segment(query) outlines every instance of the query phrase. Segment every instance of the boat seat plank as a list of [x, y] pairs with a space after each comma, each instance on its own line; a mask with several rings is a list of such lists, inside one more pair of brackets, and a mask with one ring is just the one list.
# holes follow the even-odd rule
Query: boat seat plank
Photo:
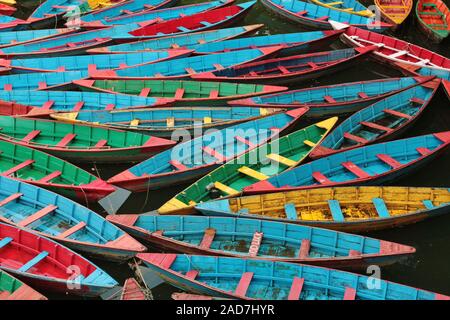
[[143, 97], [147, 97], [149, 96], [151, 92], [151, 88], [142, 88], [139, 94], [139, 96]]
[[211, 246], [214, 240], [215, 234], [216, 234], [216, 230], [212, 228], [207, 228], [201, 241], [199, 247], [202, 249], [210, 249]]
[[316, 18], [316, 20], [320, 21], [324, 21], [329, 19], [329, 16], [324, 16]]
[[170, 128], [175, 126], [175, 118], [173, 117], [170, 117], [166, 118], [166, 125], [169, 129]]
[[316, 145], [317, 144], [309, 140], [304, 140], [303, 143], [308, 146], [314, 148]]
[[267, 154], [266, 157], [269, 159], [282, 164], [289, 167], [295, 166], [297, 163], [297, 162], [286, 157], [284, 157], [278, 154], [272, 153], [271, 154]]
[[313, 172], [312, 176], [315, 180], [321, 184], [328, 184], [333, 182], [330, 180], [324, 175], [320, 172], [316, 171], [317, 172]]
[[36, 221], [51, 213], [55, 211], [58, 207], [53, 205], [49, 205], [24, 219], [18, 223], [17, 224], [18, 226], [23, 227], [27, 226]]
[[217, 90], [211, 90], [209, 94], [209, 98], [214, 99], [219, 97], [219, 91]]
[[13, 89], [13, 85], [11, 84], [5, 84], [3, 90], [6, 91], [12, 91]]
[[250, 257], [256, 257], [258, 254], [262, 241], [263, 237], [263, 233], [261, 232], [255, 232], [252, 239], [249, 249], [248, 253]]
[[221, 64], [216, 63], [212, 65], [216, 68], [215, 69], [219, 71], [225, 69]]
[[386, 154], [377, 154], [376, 156], [382, 161], [390, 166], [394, 169], [395, 169], [402, 166], [402, 164], [390, 156]]
[[219, 190], [225, 193], [225, 194], [232, 195], [239, 194], [240, 192], [232, 188], [221, 183], [217, 181], [214, 183], [214, 187]]
[[70, 143], [76, 136], [76, 134], [70, 133], [66, 134], [55, 146], [56, 147], [67, 147]]
[[206, 27], [213, 25], [212, 24], [206, 21], [202, 21], [199, 23]]
[[42, 251], [42, 252], [18, 269], [19, 272], [26, 272], [36, 265], [48, 256], [49, 253], [46, 251]]
[[286, 203], [284, 207], [285, 211], [285, 212], [287, 219], [292, 220], [297, 220], [298, 217], [296, 208], [294, 203]]
[[345, 132], [343, 136], [343, 137], [347, 139], [355, 142], [359, 144], [365, 144], [369, 142], [367, 139], [354, 135], [348, 132]]
[[238, 169], [239, 172], [244, 174], [248, 176], [257, 180], [265, 180], [269, 178], [268, 176], [262, 173], [252, 169], [251, 168], [246, 166], [243, 166]]
[[104, 139], [100, 140], [94, 145], [94, 148], [101, 148], [107, 145], [108, 141]]
[[370, 175], [358, 166], [352, 162], [350, 161], [346, 161], [348, 162], [343, 162], [341, 165], [356, 176], [362, 179], [371, 177]]
[[129, 126], [134, 127], [135, 127], [139, 126], [140, 122], [140, 120], [138, 119], [134, 119], [130, 121]]
[[211, 156], [215, 158], [219, 161], [221, 162], [225, 162], [226, 161], [226, 157], [224, 156], [219, 152], [207, 146], [206, 146], [202, 148], [203, 152], [204, 152]]
[[409, 100], [413, 103], [415, 103], [421, 105], [423, 105], [425, 102], [425, 100], [415, 97], [414, 97]]
[[178, 170], [186, 170], [189, 168], [177, 160], [171, 160], [170, 159], [169, 164]]
[[47, 101], [41, 106], [42, 111], [43, 110], [50, 110], [55, 103], [55, 101], [51, 100]]
[[4, 206], [13, 201], [20, 198], [23, 194], [21, 193], [14, 193], [16, 194], [12, 194], [4, 199], [0, 201], [0, 207]]
[[235, 138], [237, 141], [242, 143], [246, 145], [251, 148], [253, 148], [257, 146], [248, 140], [240, 136], [235, 136]]
[[384, 200], [380, 198], [373, 198], [372, 201], [377, 212], [380, 218], [389, 218], [390, 216], [389, 210], [388, 209]]
[[434, 209], [435, 207], [432, 201], [430, 200], [423, 200], [422, 202], [426, 208], [427, 209]]
[[338, 200], [328, 200], [328, 205], [334, 221], [339, 222], [345, 222], [345, 218], [342, 212], [342, 210], [340, 204]]
[[199, 271], [195, 270], [192, 270], [188, 271], [185, 275], [186, 278], [191, 280], [195, 280], [195, 279], [199, 273]]
[[34, 130], [30, 132], [20, 141], [27, 143], [31, 142], [31, 140], [32, 140], [38, 136], [41, 132], [40, 130]]
[[177, 29], [180, 31], [185, 32], [189, 32], [192, 31], [188, 28], [182, 26], [178, 26]]
[[276, 67], [278, 68], [277, 69], [283, 74], [288, 74], [291, 72], [285, 67], [280, 65]]
[[390, 109], [384, 109], [383, 112], [394, 116], [406, 119], [410, 119], [413, 117], [409, 115], [401, 112]]
[[6, 246], [14, 240], [10, 237], [6, 237], [0, 240], [0, 249]]
[[182, 99], [185, 92], [185, 89], [181, 88], [177, 88], [175, 92], [175, 94], [174, 98], [177, 99]]
[[56, 178], [60, 176], [61, 176], [62, 172], [60, 171], [55, 171], [38, 180], [38, 182], [43, 183], [47, 183]]
[[254, 273], [252, 272], [247, 272], [243, 273], [241, 278], [239, 282], [235, 291], [235, 294], [241, 296], [245, 296], [248, 289], [252, 280]]
[[371, 122], [361, 121], [363, 122], [360, 122], [361, 125], [374, 129], [387, 132], [392, 132], [393, 130], [394, 129], [384, 126]]
[[59, 234], [57, 237], [59, 239], [63, 239], [67, 238], [73, 234], [79, 231], [85, 227], [86, 227], [86, 223], [84, 222], [79, 222], [79, 223], [72, 227]]
[[319, 66], [315, 63], [310, 61], [306, 63], [308, 64], [307, 65], [313, 69], [319, 68], [317, 67]]
[[302, 239], [298, 257], [301, 259], [304, 259], [308, 257], [310, 252], [311, 245], [311, 241], [308, 239]]
[[370, 97], [364, 92], [358, 92], [358, 96], [363, 99], [366, 99]]
[[336, 101], [332, 96], [326, 95], [322, 97], [324, 98], [323, 99], [328, 103], [336, 103]]
[[162, 261], [160, 261], [159, 266], [164, 269], [169, 269], [175, 260], [176, 260], [177, 256], [176, 254], [165, 254]]
[[77, 102], [74, 106], [73, 111], [77, 112], [81, 110], [82, 109], [84, 105], [84, 101], [81, 101]]
[[115, 108], [115, 104], [110, 104], [106, 105], [105, 109], [106, 111], [110, 111], [114, 109]]
[[296, 14], [300, 16], [305, 15], [309, 12], [306, 10], [302, 10], [304, 11], [300, 11], [296, 13]]
[[292, 282], [288, 297], [288, 300], [299, 300], [303, 288], [304, 282], [304, 278], [294, 277], [293, 282]]
[[424, 147], [418, 147], [417, 149], [416, 147], [416, 151], [422, 156], [426, 156], [433, 152], [429, 149]]
[[211, 117], [204, 117], [203, 119], [203, 123], [206, 124], [211, 124], [213, 120], [212, 119]]
[[196, 74], [196, 71], [194, 69], [190, 68], [185, 68], [185, 71], [189, 74]]
[[12, 174], [17, 172], [18, 171], [35, 163], [35, 160], [29, 159], [11, 168], [6, 171], [5, 171], [0, 175], [7, 176], [8, 176]]
[[346, 287], [345, 290], [343, 300], [355, 300], [356, 298], [356, 290], [354, 288]]

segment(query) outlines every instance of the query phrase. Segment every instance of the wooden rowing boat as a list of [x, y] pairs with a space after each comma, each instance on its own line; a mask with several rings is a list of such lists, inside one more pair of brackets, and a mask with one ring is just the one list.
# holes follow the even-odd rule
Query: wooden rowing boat
[[76, 166], [70, 163], [34, 149], [23, 146], [13, 144], [9, 142], [0, 140], [0, 175], [38, 186], [84, 203], [91, 202], [95, 202], [114, 192], [115, 188], [108, 184], [103, 180]]
[[164, 216], [128, 214], [107, 216], [107, 220], [113, 223], [130, 234], [165, 252], [178, 252], [186, 254], [191, 254], [235, 257], [309, 264], [342, 269], [365, 269], [371, 265], [389, 265], [415, 252], [413, 247], [391, 242], [345, 233], [302, 225], [252, 219], [225, 217], [181, 216]]
[[337, 39], [342, 31], [337, 31], [325, 30], [323, 31], [317, 31], [293, 33], [270, 35], [235, 39], [224, 41], [202, 44], [198, 44], [188, 48], [196, 51], [194, 52], [197, 54], [207, 54], [254, 48], [258, 48], [272, 46], [282, 46], [282, 49], [278, 52], [277, 56], [283, 56], [301, 53], [306, 51], [310, 52], [331, 43]]
[[409, 15], [412, 9], [413, 5], [413, 0], [374, 0], [375, 4], [380, 11], [383, 18], [388, 22], [395, 26], [397, 26], [403, 23]]
[[18, 31], [0, 32], [0, 49], [3, 48], [19, 45], [21, 45], [33, 42], [49, 39], [68, 34], [74, 33], [76, 30], [66, 29], [54, 29], [32, 30]]
[[374, 47], [354, 48], [312, 53], [281, 58], [265, 59], [265, 60], [233, 66], [228, 68], [191, 75], [191, 79], [209, 81], [227, 81], [278, 84], [283, 84], [296, 83], [313, 79], [339, 71], [354, 65], [362, 60], [366, 59], [377, 47], [373, 46]]
[[374, 50], [372, 55], [383, 63], [388, 63], [397, 67], [396, 63], [400, 63], [422, 68], [428, 68], [447, 71], [450, 71], [450, 59], [436, 53], [414, 44], [395, 38], [369, 31], [342, 24], [332, 23], [334, 29], [345, 29], [345, 33], [341, 34], [341, 39], [346, 43], [354, 47], [361, 47], [377, 46], [378, 48]]
[[426, 82], [434, 77], [404, 77], [402, 78], [390, 78], [322, 86], [280, 92], [272, 94], [257, 96], [249, 98], [229, 101], [228, 104], [234, 106], [266, 107], [267, 108], [294, 108], [307, 106], [310, 109], [306, 115], [308, 117], [322, 117], [330, 115], [345, 114], [355, 112], [363, 108], [380, 100]]
[[422, 113], [423, 113], [439, 87], [440, 83], [440, 79], [436, 79], [398, 93], [373, 104], [353, 114], [337, 126], [315, 149], [309, 156], [314, 159], [327, 156], [371, 144], [393, 139], [405, 131], [415, 123]]
[[189, 56], [192, 52], [191, 50], [168, 50], [164, 51], [140, 52], [125, 54], [112, 54], [90, 55], [71, 56], [61, 57], [51, 57], [27, 59], [18, 59], [10, 60], [0, 59], [0, 67], [10, 68], [12, 73], [48, 72], [75, 71], [86, 71], [93, 72], [99, 70], [113, 70], [122, 69], [130, 67], [144, 66], [148, 64], [156, 63]]
[[450, 32], [450, 10], [443, 1], [439, 0], [419, 0], [416, 4], [416, 15], [418, 19], [420, 28], [429, 38], [435, 42], [439, 43], [449, 36]]
[[145, 159], [154, 154], [162, 151], [173, 146], [176, 142], [160, 138], [136, 133], [79, 124], [61, 123], [56, 121], [6, 116], [0, 116], [0, 140], [6, 140], [22, 146], [26, 146], [49, 153], [60, 158], [76, 162], [92, 162], [105, 163], [132, 162]]
[[90, 78], [95, 79], [128, 80], [126, 79], [143, 80], [153, 80], [188, 79], [190, 75], [206, 73], [215, 70], [223, 70], [238, 65], [261, 59], [274, 54], [280, 50], [281, 46], [268, 47], [257, 49], [251, 49], [214, 54], [203, 56], [197, 56], [184, 58], [146, 65], [113, 70], [104, 70], [94, 71], [89, 74]]
[[232, 4], [235, 0], [217, 0], [217, 1], [198, 3], [159, 10], [144, 11], [140, 13], [132, 14], [124, 14], [115, 17], [113, 16], [105, 17], [99, 20], [85, 20], [86, 16], [81, 18], [81, 27], [86, 28], [98, 28], [116, 25], [136, 24], [137, 28], [146, 26], [152, 24], [164, 22], [182, 17], [191, 16], [203, 12], [223, 7]]
[[157, 37], [168, 36], [172, 35], [189, 33], [197, 31], [209, 30], [223, 26], [227, 26], [246, 15], [250, 9], [257, 1], [250, 1], [248, 2], [242, 3], [195, 14], [188, 16], [170, 20], [165, 22], [147, 25], [130, 32], [130, 34], [134, 36]]
[[[23, 280], [32, 286], [41, 290], [80, 295], [90, 297], [95, 297], [117, 285], [116, 281], [104, 271], [85, 258], [64, 246], [42, 236], [17, 227], [0, 223], [0, 265], [1, 269]], [[37, 298], [43, 298], [36, 291], [31, 294]]]
[[273, 192], [279, 190], [295, 190], [346, 185], [382, 184], [413, 172], [438, 156], [446, 150], [450, 143], [450, 132], [440, 132], [421, 136], [366, 146], [335, 154], [328, 157], [319, 159], [254, 184], [244, 189], [244, 193], [250, 194], [254, 193]]
[[314, 266], [289, 263], [226, 257], [200, 256], [168, 254], [147, 253], [138, 255], [145, 265], [172, 285], [178, 288], [203, 295], [249, 300], [396, 300], [448, 300], [450, 297], [439, 294], [394, 283], [380, 279], [380, 289], [369, 288], [367, 284], [371, 279], [367, 276]]
[[22, 30], [26, 29], [26, 24], [28, 23], [24, 20], [8, 16], [0, 15], [0, 30], [1, 32], [10, 31], [15, 31]]
[[0, 301], [3, 300], [47, 300], [47, 298], [24, 283], [16, 278], [10, 275], [4, 271], [0, 270]]
[[16, 11], [17, 9], [14, 7], [4, 4], [0, 3], [0, 14], [3, 15], [9, 16], [13, 15]]
[[72, 72], [37, 73], [29, 73], [10, 75], [4, 75], [0, 77], [0, 89], [5, 91], [18, 90], [57, 90], [65, 90], [74, 89], [71, 81], [86, 78], [90, 75], [85, 71], [74, 71]]
[[308, 0], [308, 1], [317, 5], [325, 7], [336, 11], [349, 13], [360, 16], [367, 17], [373, 17], [374, 13], [356, 0], [344, 0], [340, 1], [330, 0]]
[[134, 278], [129, 278], [125, 280], [125, 281], [120, 299], [121, 300], [148, 300], [147, 294], [146, 294], [144, 290], [137, 282]]
[[[219, 131], [208, 132], [191, 140], [182, 142], [173, 148], [158, 154], [110, 178], [108, 182], [126, 189], [137, 192], [142, 192], [192, 181], [204, 175], [224, 163], [276, 137], [297, 123], [306, 110], [296, 109], [285, 113], [279, 113], [259, 119], [242, 123]], [[190, 139], [192, 136], [186, 136], [182, 139]]]
[[224, 41], [226, 40], [253, 33], [262, 27], [262, 24], [255, 24], [257, 25], [239, 26], [237, 27], [213, 30], [199, 32], [173, 36], [132, 42], [116, 45], [96, 48], [87, 50], [88, 53], [94, 53], [98, 54], [107, 53], [127, 53], [141, 51], [163, 50], [174, 49], [186, 49], [201, 44]]
[[110, 128], [127, 130], [169, 139], [178, 132], [182, 131], [194, 135], [197, 130], [215, 129], [218, 130], [244, 122], [254, 120], [279, 112], [286, 111], [282, 109], [253, 108], [245, 107], [224, 107], [218, 106], [208, 107], [186, 107], [164, 108], [142, 108], [130, 110], [125, 110], [88, 112], [55, 113], [50, 116], [55, 119], [66, 122], [92, 124], [103, 126]]
[[407, 76], [434, 76], [443, 80], [450, 80], [450, 70], [444, 69], [438, 69], [423, 67], [421, 67], [413, 65], [401, 63], [396, 63], [394, 62], [393, 64], [395, 68], [399, 70], [402, 73]]
[[376, 19], [356, 15], [351, 13], [336, 10], [297, 0], [261, 0], [261, 3], [268, 9], [285, 18], [309, 28], [320, 29], [333, 29], [329, 21], [335, 21], [350, 24], [362, 28], [369, 28], [377, 32], [382, 32], [393, 26], [390, 24], [374, 20]]
[[14, 115], [45, 116], [57, 112], [99, 111], [104, 110], [139, 108], [158, 106], [163, 106], [171, 104], [173, 100], [164, 98], [141, 97], [128, 95], [91, 92], [59, 91], [31, 91], [13, 90], [11, 91], [0, 91], [0, 115]]
[[[0, 204], [2, 209], [0, 213], [0, 221], [23, 228], [41, 236], [55, 240], [77, 251], [103, 259], [119, 261], [124, 261], [133, 257], [137, 252], [144, 252], [146, 248], [127, 234], [93, 211], [81, 205], [62, 196], [39, 187], [0, 175]], [[55, 249], [55, 243], [50, 246]], [[65, 260], [71, 265], [70, 260]], [[66, 268], [63, 273], [66, 274]], [[53, 248], [52, 252], [56, 253]]]
[[112, 19], [117, 17], [134, 15], [145, 12], [155, 11], [158, 9], [168, 7], [177, 1], [175, 0], [132, 0], [130, 1], [122, 1], [110, 6], [102, 8], [86, 14], [80, 17], [81, 26], [85, 27], [84, 23], [89, 22], [98, 21], [104, 19]]
[[207, 202], [197, 205], [196, 209], [205, 215], [250, 218], [293, 223], [348, 232], [366, 232], [397, 227], [414, 223], [450, 212], [450, 192], [448, 188], [438, 188], [392, 187], [388, 186], [376, 187], [330, 187], [272, 193], [240, 197]]
[[118, 93], [130, 95], [138, 95], [142, 97], [152, 97], [173, 100], [172, 104], [184, 106], [199, 106], [204, 105], [208, 106], [215, 105], [222, 105], [227, 101], [235, 99], [239, 97], [252, 97], [257, 95], [278, 92], [288, 89], [286, 87], [282, 87], [253, 84], [244, 84], [221, 82], [208, 82], [194, 81], [172, 80], [94, 80], [87, 79], [73, 81], [74, 85], [78, 86], [81, 90], [91, 92]]
[[195, 212], [194, 206], [199, 203], [212, 200], [221, 197], [230, 197], [239, 195], [245, 187], [251, 185], [257, 181], [261, 181], [292, 168], [298, 165], [307, 158], [314, 149], [331, 130], [338, 119], [334, 117], [312, 125], [282, 137], [267, 144], [265, 144], [233, 160], [224, 164], [185, 189], [164, 204], [157, 210], [159, 214], [191, 214]]

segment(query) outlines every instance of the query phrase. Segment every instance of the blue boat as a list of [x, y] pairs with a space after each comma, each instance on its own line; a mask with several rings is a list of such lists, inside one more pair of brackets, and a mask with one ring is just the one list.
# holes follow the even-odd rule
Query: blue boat
[[71, 81], [87, 78], [89, 75], [87, 71], [74, 71], [72, 72], [30, 73], [11, 75], [4, 75], [0, 77], [0, 89], [9, 91], [12, 90], [35, 90], [54, 89], [58, 86], [58, 89], [70, 89], [72, 86]]
[[380, 185], [413, 172], [438, 156], [446, 150], [450, 143], [450, 131], [448, 131], [371, 145], [339, 153], [310, 162], [244, 188], [244, 193], [248, 194], [290, 190], [298, 190], [322, 187], [331, 187], [345, 185]]
[[52, 57], [25, 59], [18, 59], [8, 60], [0, 59], [0, 67], [6, 67], [11, 69], [11, 73], [47, 72], [76, 71], [89, 71], [118, 69], [122, 69], [130, 67], [140, 66], [188, 56], [193, 52], [189, 50], [167, 50], [165, 51], [140, 52], [123, 54], [82, 55], [78, 56]]
[[275, 108], [292, 108], [308, 106], [310, 109], [306, 116], [311, 117], [323, 117], [329, 115], [345, 114], [357, 111], [375, 102], [433, 79], [433, 77], [404, 77], [402, 78], [391, 78], [356, 82], [322, 86], [294, 90], [237, 100], [229, 101], [228, 104], [235, 106], [245, 106]]
[[225, 217], [184, 216], [177, 215], [167, 216], [124, 214], [122, 215], [108, 215], [106, 219], [140, 240], [147, 242], [165, 252], [177, 252], [189, 254], [195, 254], [237, 257], [318, 265], [326, 267], [359, 269], [374, 264], [389, 265], [416, 251], [413, 247], [367, 237], [307, 226], [286, 223], [249, 219]]
[[186, 79], [193, 75], [212, 71], [221, 70], [260, 59], [275, 53], [281, 49], [279, 45], [278, 47], [269, 47], [258, 49], [252, 49], [200, 56], [190, 57], [151, 64], [114, 70], [104, 70], [94, 71], [90, 73], [90, 77], [94, 79], [145, 79], [149, 78], [156, 79]]
[[158, 10], [147, 11], [137, 14], [127, 15], [123, 15], [116, 17], [110, 17], [94, 20], [84, 20], [85, 16], [81, 18], [81, 27], [86, 28], [111, 26], [116, 25], [136, 24], [136, 29], [156, 22], [162, 22], [186, 16], [189, 16], [206, 11], [219, 8], [231, 4], [235, 0], [218, 0], [216, 1], [199, 3]]
[[59, 242], [75, 250], [101, 258], [122, 261], [129, 259], [139, 252], [144, 252], [146, 248], [127, 234], [93, 211], [77, 203], [62, 196], [42, 188], [16, 180], [0, 176], [0, 220]]
[[207, 132], [195, 132], [198, 134], [203, 133], [203, 135], [194, 138], [181, 132], [181, 136], [173, 136], [172, 139], [186, 139], [174, 147], [158, 154], [116, 175], [108, 180], [110, 183], [132, 191], [140, 192], [175, 185], [194, 180], [213, 170], [225, 162], [230, 160], [255, 148], [273, 138], [299, 121], [305, 110], [300, 108], [284, 113], [279, 113], [259, 119], [242, 123], [219, 131]]
[[[241, 107], [224, 107], [218, 106], [206, 107], [180, 107], [170, 108], [142, 108], [130, 110], [102, 111], [90, 112], [92, 111], [81, 112], [59, 113], [52, 115], [52, 118], [63, 121], [87, 123], [88, 124], [104, 125], [110, 128], [135, 131], [149, 135], [170, 138], [176, 130], [185, 130], [193, 134], [195, 129], [204, 129], [211, 128], [220, 129], [243, 122], [257, 119], [266, 116], [276, 112], [272, 109]], [[278, 110], [282, 112], [283, 108]]]
[[323, 157], [340, 152], [346, 151], [373, 143], [385, 141], [394, 138], [402, 133], [416, 121], [423, 112], [435, 94], [440, 84], [440, 80], [436, 79], [414, 87], [393, 95], [367, 107], [353, 114], [340, 124], [311, 152], [310, 157], [315, 158]]
[[450, 297], [435, 293], [398, 284], [383, 280], [379, 280], [380, 288], [373, 288], [367, 285], [371, 281], [369, 277], [352, 273], [319, 267], [283, 262], [277, 262], [225, 257], [199, 256], [180, 254], [145, 253], [137, 255], [145, 265], [155, 272], [172, 285], [185, 291], [216, 297], [251, 300], [255, 299], [268, 300], [442, 300], [448, 300]]
[[12, 46], [19, 45], [31, 42], [43, 40], [75, 32], [75, 30], [67, 29], [44, 29], [42, 30], [32, 30], [16, 31], [0, 32], [0, 51], [2, 47], [3, 48]]
[[373, 17], [375, 14], [358, 1], [356, 0], [344, 0], [340, 1], [330, 0], [308, 0], [308, 2], [313, 3], [317, 5], [329, 8], [337, 11], [341, 11], [365, 17]]
[[126, 15], [126, 16], [131, 15], [137, 14], [141, 12], [152, 11], [161, 8], [170, 6], [178, 0], [130, 0], [128, 1], [120, 2], [114, 5], [100, 9], [90, 13], [84, 15], [80, 17], [81, 22], [87, 22], [96, 21], [107, 18], [110, 19], [121, 16]]
[[[119, 284], [111, 276], [91, 262], [75, 252], [49, 239], [15, 226], [0, 223], [0, 276], [3, 270], [20, 278], [31, 286], [44, 290], [65, 294], [69, 293], [82, 296], [97, 297]], [[26, 297], [26, 293], [22, 291], [25, 296], [16, 295], [16, 299], [20, 300]], [[2, 301], [5, 295], [2, 294]]]
[[339, 11], [309, 3], [297, 0], [261, 0], [261, 3], [270, 10], [292, 21], [300, 24], [306, 27], [317, 29], [333, 29], [329, 22], [330, 21], [334, 21], [349, 24], [359, 28], [372, 30], [378, 32], [382, 32], [393, 26], [390, 24], [378, 21], [374, 18], [368, 18], [342, 11]]
[[99, 54], [104, 53], [127, 53], [139, 51], [155, 50], [184, 49], [190, 48], [200, 44], [222, 41], [238, 37], [247, 34], [252, 33], [263, 26], [261, 23], [256, 25], [242, 26], [201, 32], [160, 38], [121, 44], [117, 45], [96, 48], [87, 50], [90, 53], [95, 53]]
[[198, 54], [207, 54], [260, 47], [275, 46], [282, 46], [282, 49], [279, 51], [278, 56], [284, 56], [313, 50], [319, 48], [324, 45], [331, 43], [337, 39], [342, 32], [337, 33], [328, 31], [317, 31], [281, 34], [253, 37], [241, 38], [224, 41], [203, 44], [199, 44], [187, 48], [192, 49]]
[[[42, 116], [57, 112], [71, 112], [120, 109], [131, 108], [138, 108], [154, 106], [161, 106], [172, 103], [173, 99], [134, 96], [132, 95], [68, 91], [37, 91], [13, 90], [11, 91], [0, 91], [0, 114], [13, 115], [17, 115]], [[3, 112], [5, 108], [10, 112]]]
[[27, 22], [24, 20], [8, 16], [2, 15], [0, 15], [0, 31], [3, 32], [8, 31], [12, 31], [25, 30], [27, 27]]

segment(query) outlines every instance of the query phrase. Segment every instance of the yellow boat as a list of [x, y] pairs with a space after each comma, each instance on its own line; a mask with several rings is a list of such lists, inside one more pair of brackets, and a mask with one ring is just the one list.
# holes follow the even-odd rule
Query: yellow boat
[[375, 0], [374, 2], [379, 9], [383, 17], [387, 22], [395, 24], [397, 26], [403, 23], [403, 22], [409, 15], [412, 9], [413, 5], [413, 0]]
[[385, 229], [418, 222], [450, 211], [450, 192], [448, 188], [407, 187], [336, 187], [334, 188], [321, 188], [305, 190], [273, 193], [218, 200], [197, 204], [196, 209], [206, 215], [220, 215], [262, 219], [303, 224], [311, 226], [320, 227], [349, 232], [364, 232]]
[[343, 0], [339, 1], [333, 0], [309, 0], [309, 2], [337, 11], [345, 12], [360, 16], [367, 17], [373, 17], [374, 13], [366, 8], [366, 7], [359, 2], [355, 0]]

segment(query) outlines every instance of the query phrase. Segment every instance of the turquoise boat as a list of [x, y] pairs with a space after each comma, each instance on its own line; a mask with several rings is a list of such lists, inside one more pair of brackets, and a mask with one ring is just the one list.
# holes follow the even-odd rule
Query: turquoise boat
[[148, 267], [172, 285], [185, 291], [216, 297], [250, 300], [389, 300], [449, 300], [450, 297], [443, 295], [379, 279], [380, 287], [376, 289], [367, 287], [371, 280], [368, 276], [360, 275], [331, 269], [283, 262], [277, 262], [225, 257], [200, 256], [181, 254], [146, 253], [136, 255]]
[[29, 73], [10, 75], [4, 75], [0, 77], [0, 89], [8, 91], [15, 90], [45, 90], [49, 89], [52, 90], [58, 88], [58, 90], [67, 89], [65, 90], [76, 88], [71, 83], [72, 81], [87, 78], [90, 74], [86, 71], [75, 71], [71, 72], [33, 73]]
[[68, 34], [75, 32], [75, 30], [67, 29], [44, 29], [42, 30], [30, 30], [18, 31], [0, 32], [0, 51], [2, 47], [3, 48], [37, 41], [44, 40]]

